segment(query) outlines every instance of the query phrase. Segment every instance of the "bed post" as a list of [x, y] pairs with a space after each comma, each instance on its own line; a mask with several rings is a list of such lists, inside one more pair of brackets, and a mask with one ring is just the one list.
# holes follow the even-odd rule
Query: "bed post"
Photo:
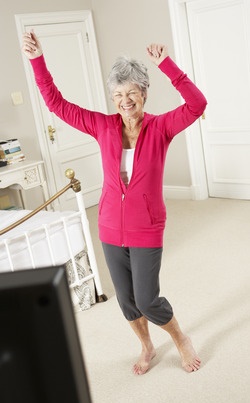
[[71, 169], [67, 169], [65, 172], [65, 176], [70, 179], [73, 191], [75, 192], [78, 205], [78, 208], [81, 213], [83, 226], [84, 230], [84, 234], [87, 246], [87, 250], [90, 263], [91, 269], [94, 275], [95, 284], [98, 302], [103, 302], [107, 300], [107, 296], [103, 293], [100, 279], [99, 272], [96, 260], [91, 236], [90, 232], [89, 223], [87, 216], [82, 193], [81, 192], [81, 182], [75, 178], [75, 172]]

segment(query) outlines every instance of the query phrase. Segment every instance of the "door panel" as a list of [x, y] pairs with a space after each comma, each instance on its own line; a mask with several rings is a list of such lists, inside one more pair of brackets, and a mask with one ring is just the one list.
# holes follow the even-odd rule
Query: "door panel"
[[[27, 31], [33, 29], [41, 41], [47, 65], [59, 90], [67, 100], [89, 109], [106, 112], [106, 106], [102, 80], [94, 37], [92, 21], [90, 12], [83, 12], [83, 16], [67, 19], [69, 14], [62, 13], [62, 18], [58, 20], [58, 12], [53, 20], [53, 13], [38, 15], [25, 20], [22, 28]], [[29, 64], [27, 73], [31, 82], [30, 89], [36, 102], [34, 104], [41, 140], [43, 155], [46, 163], [48, 179], [52, 192], [60, 190], [67, 182], [64, 172], [68, 168], [75, 169], [76, 177], [81, 181], [86, 208], [98, 203], [101, 191], [103, 177], [99, 146], [88, 134], [84, 134], [66, 124], [48, 110], [35, 84], [31, 68]], [[56, 209], [67, 210], [76, 208], [75, 196], [72, 192], [68, 192], [60, 197], [60, 202], [54, 206]], [[50, 140], [48, 129], [49, 124], [54, 130], [54, 141]]]
[[208, 100], [206, 119], [201, 121], [201, 127], [209, 190], [209, 196], [217, 197], [250, 199], [250, 76], [249, 49], [250, 43], [249, 24], [250, 20], [249, 3], [243, 0], [199, 0], [186, 3], [195, 76], [197, 84], [202, 88]]

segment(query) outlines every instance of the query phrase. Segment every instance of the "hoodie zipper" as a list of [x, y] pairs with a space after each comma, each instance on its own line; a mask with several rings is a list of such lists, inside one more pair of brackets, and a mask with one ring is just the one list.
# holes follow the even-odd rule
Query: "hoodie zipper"
[[124, 228], [125, 212], [125, 193], [122, 193], [121, 200], [121, 229], [122, 235], [121, 246], [124, 247]]

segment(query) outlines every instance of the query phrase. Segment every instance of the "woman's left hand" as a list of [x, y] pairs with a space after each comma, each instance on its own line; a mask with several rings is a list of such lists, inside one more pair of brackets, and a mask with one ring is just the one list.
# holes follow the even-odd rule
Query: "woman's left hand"
[[165, 45], [153, 43], [154, 44], [150, 44], [147, 48], [147, 52], [149, 57], [152, 62], [158, 66], [168, 55], [167, 47]]

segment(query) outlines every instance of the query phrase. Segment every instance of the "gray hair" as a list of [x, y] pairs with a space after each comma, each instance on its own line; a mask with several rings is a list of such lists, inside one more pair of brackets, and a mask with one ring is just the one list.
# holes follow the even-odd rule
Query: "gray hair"
[[117, 58], [117, 59], [112, 68], [107, 80], [107, 84], [108, 90], [112, 100], [114, 90], [118, 85], [122, 85], [128, 82], [136, 84], [146, 96], [149, 85], [149, 77], [147, 72], [147, 68], [144, 64], [126, 56], [121, 56]]

